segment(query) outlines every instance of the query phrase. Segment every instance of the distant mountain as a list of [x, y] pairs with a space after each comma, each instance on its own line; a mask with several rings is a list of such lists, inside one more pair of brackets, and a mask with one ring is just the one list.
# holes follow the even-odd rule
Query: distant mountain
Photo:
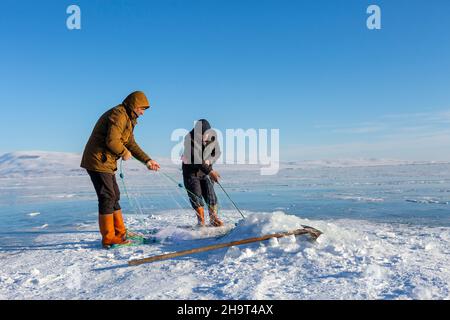
[[[0, 178], [9, 177], [77, 176], [86, 174], [84, 169], [80, 168], [81, 155], [76, 153], [51, 152], [37, 151], [22, 151], [18, 152], [7, 153], [0, 156]], [[280, 162], [280, 170], [310, 169], [327, 167], [331, 168], [352, 167], [380, 166], [430, 164], [442, 163], [443, 162], [423, 161], [409, 161], [386, 159], [343, 159], [339, 160], [317, 160]], [[250, 171], [259, 169], [267, 166], [253, 165], [246, 165], [218, 164], [215, 166], [219, 171], [238, 170]], [[140, 174], [146, 171], [145, 167], [137, 161], [125, 161], [123, 167], [127, 174]], [[180, 164], [173, 164], [170, 159], [164, 158], [158, 158], [157, 160], [166, 171], [176, 171], [180, 169]]]
[[4, 154], [0, 157], [0, 177], [32, 176], [59, 175], [67, 176], [68, 175], [78, 175], [82, 172], [79, 166], [80, 160], [80, 155], [73, 153], [52, 152], [32, 151], [25, 151], [23, 152], [16, 152]]

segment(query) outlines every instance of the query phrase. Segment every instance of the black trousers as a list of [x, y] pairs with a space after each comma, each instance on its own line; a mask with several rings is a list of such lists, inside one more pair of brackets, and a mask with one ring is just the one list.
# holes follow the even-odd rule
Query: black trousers
[[217, 197], [214, 188], [213, 184], [207, 175], [203, 175], [199, 176], [197, 174], [187, 173], [183, 171], [183, 176], [184, 184], [185, 188], [189, 191], [188, 194], [190, 202], [193, 208], [196, 209], [199, 207], [203, 207], [204, 205], [203, 199], [205, 200], [208, 206], [215, 206], [217, 203]]
[[98, 209], [100, 214], [112, 214], [113, 212], [121, 209], [119, 202], [120, 198], [120, 193], [115, 174], [111, 174], [87, 170], [95, 189], [98, 199]]

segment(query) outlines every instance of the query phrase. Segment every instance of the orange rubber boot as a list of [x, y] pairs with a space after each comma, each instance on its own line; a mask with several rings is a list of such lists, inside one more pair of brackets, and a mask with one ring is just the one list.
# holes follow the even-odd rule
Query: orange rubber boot
[[209, 212], [210, 224], [215, 227], [219, 227], [224, 225], [223, 221], [220, 220], [217, 214], [217, 206], [212, 206], [210, 207], [209, 208]]
[[198, 225], [203, 226], [205, 225], [204, 210], [204, 208], [202, 207], [197, 207], [199, 208], [195, 209], [198, 221]]
[[115, 234], [114, 223], [114, 219], [113, 214], [99, 214], [99, 224], [100, 232], [102, 236], [102, 243], [104, 247], [107, 247], [114, 244], [125, 244], [129, 241], [125, 241], [121, 238], [116, 236]]
[[114, 226], [115, 232], [115, 236], [121, 238], [121, 239], [125, 239], [127, 234], [127, 231], [125, 227], [121, 209], [113, 212]]

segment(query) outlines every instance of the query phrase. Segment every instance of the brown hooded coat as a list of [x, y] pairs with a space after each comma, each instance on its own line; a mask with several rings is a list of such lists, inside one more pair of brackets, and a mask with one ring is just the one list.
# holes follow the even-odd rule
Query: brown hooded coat
[[137, 116], [133, 110], [137, 107], [149, 108], [149, 103], [144, 93], [139, 91], [132, 93], [119, 105], [109, 110], [103, 114], [97, 122], [87, 143], [82, 158], [81, 167], [91, 171], [110, 173], [114, 173], [117, 169], [117, 160], [121, 157], [128, 151], [138, 160], [145, 163], [152, 159], [143, 151], [135, 141], [133, 132], [134, 128], [137, 123]]

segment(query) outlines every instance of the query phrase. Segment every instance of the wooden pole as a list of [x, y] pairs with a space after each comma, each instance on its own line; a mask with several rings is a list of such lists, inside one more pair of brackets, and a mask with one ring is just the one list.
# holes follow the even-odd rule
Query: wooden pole
[[235, 241], [232, 242], [213, 245], [186, 250], [165, 254], [150, 257], [141, 259], [130, 260], [128, 263], [131, 267], [132, 266], [158, 261], [164, 260], [181, 256], [224, 248], [256, 242], [264, 241], [273, 238], [280, 238], [292, 235], [298, 235], [309, 234], [314, 241], [322, 234], [322, 232], [314, 228], [306, 226], [302, 226], [305, 228], [288, 232], [272, 234], [259, 237], [252, 238]]

